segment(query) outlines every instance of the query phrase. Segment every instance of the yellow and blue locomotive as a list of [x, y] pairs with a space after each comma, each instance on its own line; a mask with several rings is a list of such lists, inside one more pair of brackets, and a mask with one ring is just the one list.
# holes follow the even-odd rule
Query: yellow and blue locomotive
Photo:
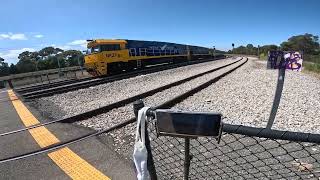
[[124, 70], [129, 71], [136, 68], [142, 68], [149, 65], [165, 63], [174, 63], [181, 62], [193, 59], [204, 58], [212, 56], [212, 50], [208, 48], [203, 47], [186, 45], [173, 43], [153, 41], [125, 40], [95, 39], [97, 40], [89, 40], [87, 45], [88, 49], [84, 59], [86, 60], [84, 64], [88, 72], [94, 76], [100, 76], [120, 72]]

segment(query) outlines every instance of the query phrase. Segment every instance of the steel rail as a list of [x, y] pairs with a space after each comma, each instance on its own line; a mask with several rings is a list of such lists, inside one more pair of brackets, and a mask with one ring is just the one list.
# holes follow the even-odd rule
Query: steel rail
[[14, 88], [14, 90], [20, 94], [23, 94], [29, 92], [37, 91], [50, 88], [64, 85], [77, 82], [87, 81], [95, 78], [93, 77], [86, 77], [88, 78], [74, 79], [70, 79], [48, 83], [41, 84], [30, 86], [19, 88]]
[[105, 83], [111, 82], [124, 79], [129, 78], [136, 76], [140, 74], [147, 74], [161, 71], [175, 68], [183, 66], [191, 65], [210, 61], [214, 60], [218, 60], [216, 59], [204, 59], [206, 60], [201, 60], [186, 62], [176, 64], [172, 64], [163, 66], [155, 66], [140, 70], [136, 71], [132, 71], [124, 74], [120, 74], [106, 77], [104, 78], [94, 79], [86, 81], [80, 82], [76, 82], [74, 83], [51, 88], [37, 91], [21, 94], [22, 97], [27, 100], [28, 99], [33, 99], [43, 97], [51, 96], [53, 95], [76, 90]]
[[154, 94], [178, 85], [182, 84], [186, 82], [202, 76], [216, 71], [232, 65], [242, 60], [243, 58], [231, 63], [218, 67], [212, 69], [192, 76], [182, 79], [154, 89], [139, 94], [110, 104], [82, 113], [66, 118], [52, 121], [45, 123], [39, 124], [16, 130], [0, 134], [0, 137], [24, 131], [38, 127], [48, 125], [59, 122], [66, 123], [70, 123], [79, 121], [84, 120], [89, 118], [100, 114], [105, 113], [113, 109], [118, 108], [125, 105], [135, 101], [136, 100], [150, 96]]
[[[63, 142], [58, 143], [35, 151], [22, 154], [2, 159], [0, 159], [0, 164], [29, 157], [47, 152], [53, 151], [53, 150], [67, 146], [87, 139], [96, 136], [110, 132], [114, 130], [119, 129], [123, 127], [136, 121], [136, 118], [131, 118], [119, 124], [104, 130], [102, 130], [84, 135], [74, 139]], [[179, 103], [185, 99], [191, 96], [205, 88], [213, 84], [242, 66], [248, 61], [248, 57], [247, 60], [239, 65], [224, 73], [198, 86], [190, 90], [167, 101], [162, 104], [155, 107], [154, 109], [165, 108], [170, 108]]]

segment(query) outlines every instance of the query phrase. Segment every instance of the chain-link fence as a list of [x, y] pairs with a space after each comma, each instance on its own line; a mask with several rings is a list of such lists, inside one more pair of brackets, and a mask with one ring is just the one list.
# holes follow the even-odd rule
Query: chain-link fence
[[[320, 179], [320, 145], [316, 143], [304, 142], [297, 142], [293, 141], [259, 137], [245, 135], [228, 132], [224, 132], [219, 145], [214, 138], [204, 138], [190, 139], [190, 154], [191, 158], [190, 165], [189, 179]], [[153, 158], [158, 179], [183, 179], [184, 175], [185, 161], [185, 138], [180, 138], [163, 136], [157, 137], [154, 122], [149, 123], [149, 133]], [[304, 140], [308, 142], [309, 134], [299, 133], [295, 133], [286, 135], [287, 132], [275, 131], [281, 139]], [[243, 134], [255, 133], [252, 131], [256, 130], [258, 136], [264, 136], [261, 132], [266, 129], [252, 128], [248, 128], [249, 131]], [[231, 131], [229, 127], [223, 130]], [[314, 138], [320, 138], [315, 135]]]
[[[188, 175], [189, 179], [269, 179], [320, 179], [320, 135], [270, 130], [266, 129], [232, 125], [224, 125], [223, 132], [219, 145], [214, 138], [206, 138], [202, 137], [195, 139], [190, 139], [190, 167]], [[186, 142], [184, 138], [161, 136], [158, 137], [155, 128], [155, 122], [151, 121], [148, 125], [148, 129], [152, 153], [157, 179], [184, 179], [186, 165], [185, 148]], [[134, 135], [136, 127], [136, 123], [131, 123], [124, 127], [112, 131], [108, 133], [112, 138], [117, 152], [127, 158], [132, 158], [134, 139]]]

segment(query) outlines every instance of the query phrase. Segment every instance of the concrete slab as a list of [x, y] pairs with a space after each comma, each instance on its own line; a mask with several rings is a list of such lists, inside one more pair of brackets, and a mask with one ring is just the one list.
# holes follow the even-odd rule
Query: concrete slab
[[[0, 164], [0, 179], [54, 179], [55, 176], [59, 179], [70, 179], [52, 162], [45, 154], [38, 157], [33, 157], [19, 161], [13, 161], [8, 163]], [[1, 146], [0, 155], [1, 159], [10, 157], [39, 149], [38, 144], [34, 140], [28, 131], [23, 132], [12, 135], [0, 137], [0, 148]], [[21, 128], [25, 127], [21, 121], [16, 111], [12, 105], [11, 101], [8, 97], [7, 91], [0, 91], [0, 132], [2, 133]], [[43, 171], [44, 169], [48, 170], [45, 174]]]
[[[100, 172], [112, 179], [124, 179], [128, 180], [132, 179], [136, 179], [133, 163], [128, 161], [117, 155], [101, 138], [94, 137], [84, 141], [68, 146], [76, 155], [80, 157]], [[2, 164], [0, 164], [0, 179], [70, 179], [70, 175], [67, 174], [64, 169], [60, 167], [46, 153]], [[0, 145], [1, 149], [0, 154], [1, 159], [40, 149], [34, 138], [30, 134], [28, 131], [18, 133], [7, 136], [0, 137]], [[25, 127], [12, 104], [6, 91], [0, 91], [0, 133], [2, 133], [18, 129]], [[56, 123], [45, 127], [62, 142], [75, 138], [94, 131], [91, 129], [82, 127], [71, 124], [60, 123]], [[49, 120], [41, 116], [36, 109], [31, 108], [25, 104], [29, 111], [41, 122], [47, 122]]]

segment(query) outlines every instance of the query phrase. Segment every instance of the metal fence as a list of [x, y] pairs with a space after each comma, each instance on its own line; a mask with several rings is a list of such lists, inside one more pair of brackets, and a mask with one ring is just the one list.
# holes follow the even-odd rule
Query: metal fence
[[[224, 132], [219, 145], [214, 138], [204, 138], [190, 139], [190, 168], [188, 178], [191, 179], [315, 179], [320, 180], [320, 144], [316, 143], [320, 140], [320, 136], [303, 133], [294, 133], [282, 131], [271, 131], [266, 129], [245, 127], [228, 125], [224, 130], [230, 132]], [[149, 123], [149, 135], [154, 163], [158, 179], [183, 179], [186, 166], [185, 149], [185, 138], [180, 138], [163, 136], [157, 137], [154, 122]]]
[[[150, 141], [146, 140], [146, 145], [149, 151], [148, 156], [153, 158], [148, 160], [148, 168], [153, 178], [152, 179], [166, 180], [173, 179], [241, 179], [309, 179], [320, 180], [320, 134], [316, 134], [274, 130], [267, 128], [260, 128], [237, 125], [224, 124], [222, 136], [219, 144], [215, 138], [205, 137], [191, 138], [183, 138], [167, 136], [158, 136], [156, 130], [156, 124], [155, 120], [150, 120], [147, 125], [147, 130]], [[119, 128], [112, 128], [107, 134], [113, 137], [113, 144], [117, 152], [127, 158], [132, 158], [134, 143], [134, 135], [137, 127], [135, 121]]]

